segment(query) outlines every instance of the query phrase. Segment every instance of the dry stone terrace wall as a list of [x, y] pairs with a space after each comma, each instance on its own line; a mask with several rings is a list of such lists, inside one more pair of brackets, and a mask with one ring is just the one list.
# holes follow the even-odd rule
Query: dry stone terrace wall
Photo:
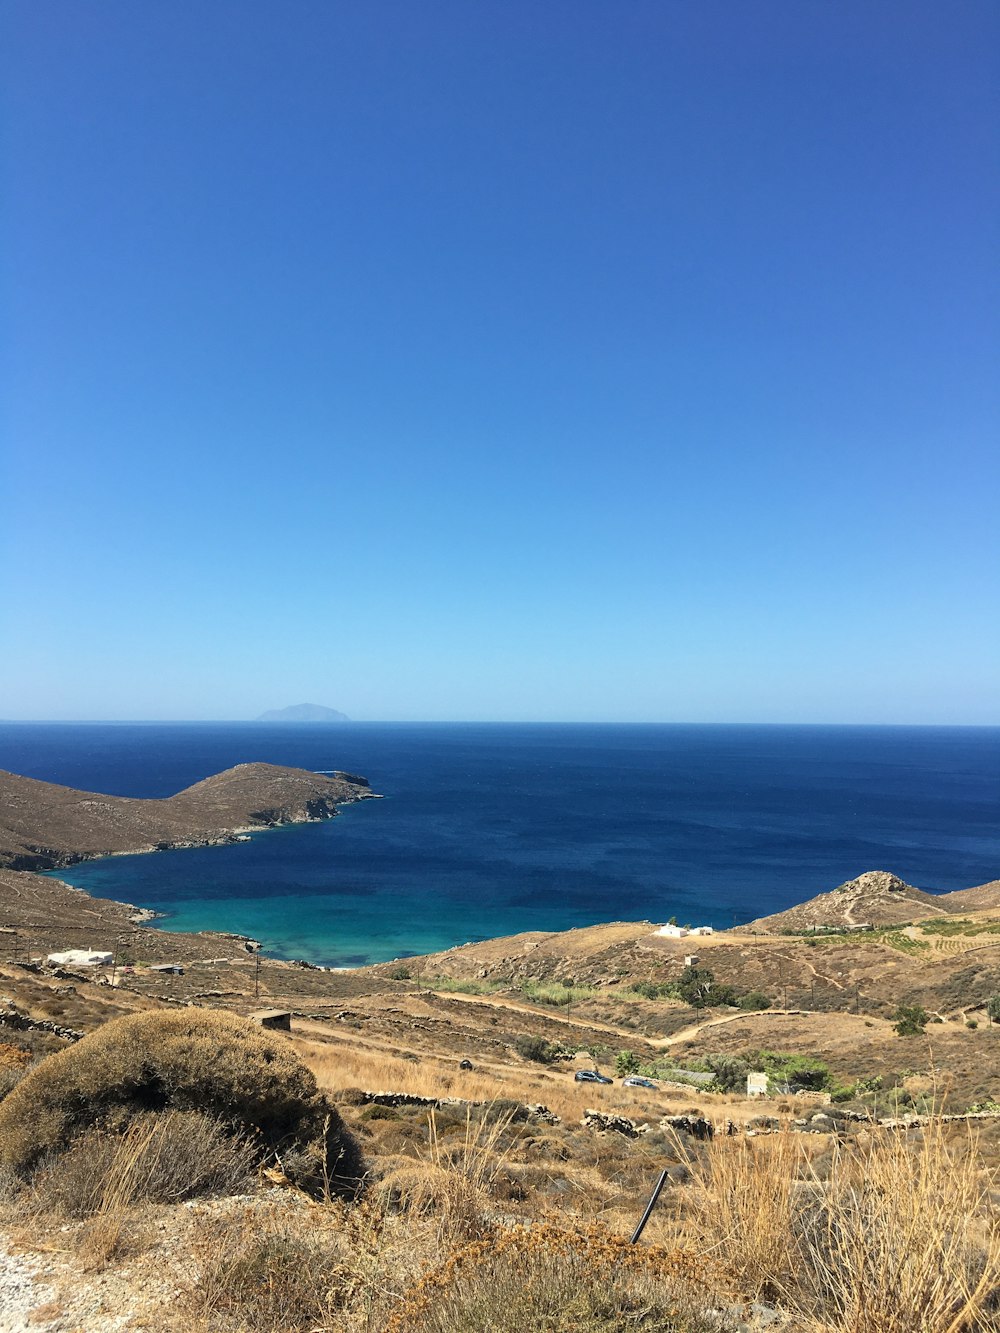
[[[489, 1107], [492, 1103], [482, 1100], [472, 1100], [453, 1097], [442, 1097], [438, 1098], [413, 1094], [381, 1091], [375, 1092], [361, 1090], [356, 1094], [360, 1103], [396, 1108], [415, 1106], [431, 1109], [478, 1108]], [[516, 1120], [529, 1120], [556, 1125], [561, 1122], [561, 1118], [542, 1104], [516, 1103], [511, 1110], [511, 1119]]]
[[0, 1029], [4, 1028], [16, 1031], [34, 1031], [43, 1032], [74, 1043], [83, 1038], [84, 1033], [58, 1024], [50, 1020], [36, 1020], [18, 1010], [13, 1001], [0, 999]]

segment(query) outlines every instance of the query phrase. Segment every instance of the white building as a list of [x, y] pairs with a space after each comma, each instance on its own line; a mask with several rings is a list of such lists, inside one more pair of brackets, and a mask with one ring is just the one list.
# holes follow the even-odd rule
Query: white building
[[73, 949], [48, 955], [46, 960], [48, 964], [58, 967], [101, 967], [113, 965], [113, 956], [112, 952], [97, 951], [90, 949]]
[[714, 934], [714, 928], [710, 926], [682, 927], [672, 923], [661, 926], [654, 932], [657, 936], [673, 938], [683, 938], [691, 936], [706, 936]]
[[766, 1072], [749, 1072], [747, 1075], [747, 1097], [753, 1097], [766, 1096], [769, 1089], [769, 1078]]

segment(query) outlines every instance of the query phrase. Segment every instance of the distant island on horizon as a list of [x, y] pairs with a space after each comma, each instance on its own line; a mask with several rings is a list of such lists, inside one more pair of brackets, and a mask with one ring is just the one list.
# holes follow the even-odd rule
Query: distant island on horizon
[[345, 714], [337, 710], [316, 704], [303, 703], [279, 709], [265, 711], [256, 720], [260, 722], [303, 722], [316, 723], [345, 722], [350, 720]]

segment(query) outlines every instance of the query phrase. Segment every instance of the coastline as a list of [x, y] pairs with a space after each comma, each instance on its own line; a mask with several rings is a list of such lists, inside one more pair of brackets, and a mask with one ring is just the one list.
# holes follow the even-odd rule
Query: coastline
[[[812, 728], [758, 738], [752, 729], [600, 728], [398, 728], [385, 725], [335, 743], [304, 729], [258, 747], [246, 729], [31, 728], [7, 740], [6, 767], [100, 791], [140, 793], [159, 798], [250, 753], [302, 767], [311, 783], [323, 783], [331, 768], [374, 774], [394, 798], [391, 810], [354, 810], [345, 825], [287, 841], [263, 840], [245, 854], [225, 846], [289, 818], [252, 821], [232, 816], [203, 819], [195, 838], [190, 827], [117, 840], [31, 838], [56, 854], [44, 862], [93, 896], [128, 900], [168, 914], [156, 924], [168, 933], [236, 930], [264, 939], [275, 956], [350, 967], [533, 930], [560, 931], [615, 918], [706, 922], [722, 929], [802, 902], [871, 866], [887, 866], [908, 882], [948, 892], [995, 876], [1000, 846], [982, 812], [996, 744], [934, 737], [860, 733], [833, 738]], [[190, 856], [127, 863], [98, 856], [160, 849], [190, 850]], [[814, 775], [794, 800], [803, 770]]]
[[166, 851], [217, 848], [251, 841], [253, 835], [283, 827], [330, 822], [344, 806], [376, 797], [365, 778], [336, 772], [324, 774], [267, 764], [242, 764], [199, 781], [173, 797], [148, 799], [112, 796], [78, 790], [2, 772], [0, 778], [0, 934], [16, 953], [54, 951], [71, 946], [90, 948], [97, 938], [110, 945], [128, 935], [142, 938], [157, 957], [165, 952], [204, 953], [207, 940], [243, 955], [262, 948], [255, 936], [242, 930], [169, 930], [158, 924], [168, 918], [163, 911], [133, 903], [120, 889], [108, 898], [92, 892], [89, 886], [62, 879], [59, 873], [83, 864]]
[[167, 798], [120, 797], [68, 787], [0, 771], [0, 865], [20, 871], [50, 871], [105, 857], [230, 844], [250, 837], [252, 833], [292, 823], [322, 822], [335, 817], [339, 807], [375, 797], [366, 779], [336, 772], [331, 777], [299, 768], [261, 763], [242, 763], [203, 779]]

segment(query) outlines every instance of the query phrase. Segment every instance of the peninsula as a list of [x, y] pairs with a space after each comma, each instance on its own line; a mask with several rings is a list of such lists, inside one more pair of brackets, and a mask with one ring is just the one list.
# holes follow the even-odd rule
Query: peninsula
[[251, 830], [332, 818], [338, 806], [374, 796], [365, 778], [343, 773], [319, 774], [296, 768], [262, 763], [244, 763], [209, 777], [166, 799], [141, 799], [81, 791], [0, 770], [0, 867], [26, 871], [48, 870], [103, 856], [226, 843]]

